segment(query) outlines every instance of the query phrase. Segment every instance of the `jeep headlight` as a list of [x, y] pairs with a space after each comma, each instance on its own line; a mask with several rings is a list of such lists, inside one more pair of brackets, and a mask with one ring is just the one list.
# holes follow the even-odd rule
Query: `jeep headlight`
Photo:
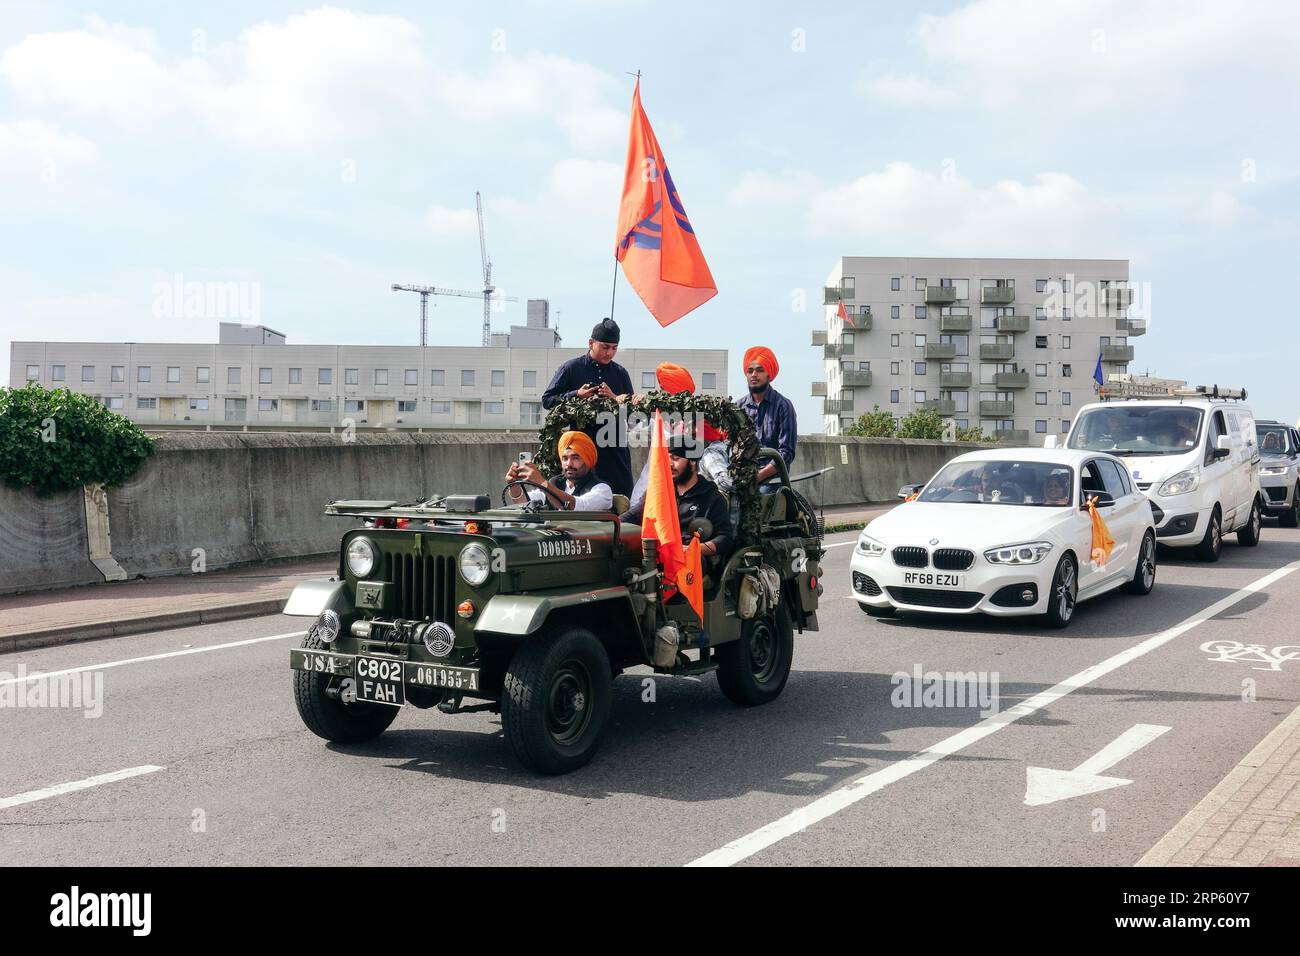
[[1052, 543], [1044, 541], [1007, 545], [986, 550], [983, 555], [989, 563], [1001, 565], [1026, 565], [1039, 563], [1052, 549]]
[[487, 549], [480, 543], [475, 542], [468, 545], [460, 552], [459, 561], [459, 568], [462, 578], [472, 586], [477, 587], [481, 585], [488, 579], [490, 571], [490, 556]]
[[1284, 465], [1275, 465], [1273, 466], [1262, 466], [1260, 469], [1261, 476], [1276, 476], [1285, 474], [1287, 470], [1288, 466]]
[[1162, 483], [1157, 492], [1162, 496], [1173, 496], [1187, 493], [1195, 489], [1199, 483], [1199, 476], [1195, 470], [1189, 470], [1178, 473]]
[[346, 554], [346, 561], [349, 572], [357, 579], [362, 579], [368, 577], [374, 567], [376, 554], [373, 544], [366, 537], [356, 537], [350, 542]]
[[876, 556], [883, 555], [887, 548], [880, 542], [863, 533], [860, 536], [857, 542], [856, 549], [859, 553], [870, 556]]

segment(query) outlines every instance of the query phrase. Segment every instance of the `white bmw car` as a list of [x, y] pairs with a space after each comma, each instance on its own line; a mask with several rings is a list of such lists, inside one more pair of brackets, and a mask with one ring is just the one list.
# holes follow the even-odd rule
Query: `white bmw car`
[[[1077, 602], [1123, 586], [1131, 593], [1146, 594], [1153, 588], [1156, 568], [1156, 536], [1149, 498], [1135, 488], [1123, 462], [1108, 454], [1075, 450], [1017, 448], [984, 450], [959, 456], [947, 464], [925, 486], [916, 499], [901, 504], [870, 523], [857, 540], [851, 562], [853, 594], [863, 611], [874, 616], [889, 616], [900, 610], [961, 614], [1020, 615], [1040, 614], [1051, 626], [1064, 627], [1072, 618]], [[1104, 564], [1093, 559], [1093, 526], [1087, 507], [1088, 498], [1096, 498], [1095, 505], [1115, 543]]]

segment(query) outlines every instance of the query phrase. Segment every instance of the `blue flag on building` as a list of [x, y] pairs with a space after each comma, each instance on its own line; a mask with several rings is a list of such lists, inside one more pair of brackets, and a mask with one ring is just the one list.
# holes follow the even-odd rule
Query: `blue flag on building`
[[1099, 353], [1094, 372], [1093, 378], [1099, 390], [1104, 386], [1104, 382], [1102, 368], [1102, 354], [1099, 350]]

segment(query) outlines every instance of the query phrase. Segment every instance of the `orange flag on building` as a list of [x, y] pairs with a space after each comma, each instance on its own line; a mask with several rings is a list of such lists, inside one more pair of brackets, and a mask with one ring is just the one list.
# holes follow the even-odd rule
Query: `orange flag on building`
[[682, 202], [669, 173], [667, 164], [641, 103], [638, 78], [633, 98], [628, 152], [616, 234], [616, 256], [629, 283], [662, 327], [670, 324], [718, 294], [716, 286]]
[[699, 534], [696, 531], [689, 546], [685, 547], [685, 562], [683, 570], [679, 577], [679, 589], [703, 624], [703, 576]]
[[675, 489], [661, 414], [656, 409], [654, 418], [647, 489], [643, 509], [642, 538], [657, 541], [659, 563], [663, 571], [665, 583], [676, 585], [679, 571], [685, 566]]
[[853, 322], [847, 311], [842, 300], [839, 304], [837, 315], [845, 325], [851, 327], [853, 326]]
[[1099, 565], [1105, 565], [1114, 547], [1115, 543], [1104, 520], [1097, 511], [1095, 505], [1096, 497], [1090, 497], [1088, 501], [1088, 509], [1092, 526], [1091, 557], [1092, 562]]

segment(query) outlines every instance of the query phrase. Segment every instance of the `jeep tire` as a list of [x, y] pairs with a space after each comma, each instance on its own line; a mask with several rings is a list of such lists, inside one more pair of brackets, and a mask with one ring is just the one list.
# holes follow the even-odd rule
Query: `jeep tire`
[[612, 692], [611, 664], [603, 645], [589, 629], [578, 627], [549, 628], [525, 638], [507, 667], [501, 703], [502, 729], [517, 759], [529, 769], [548, 775], [573, 771], [589, 762], [595, 754], [611, 706]]
[[[316, 672], [295, 670], [292, 674], [295, 701], [300, 716], [307, 729], [323, 739], [340, 744], [354, 744], [368, 741], [382, 734], [396, 718], [400, 707], [377, 703], [359, 702], [346, 703], [337, 695], [326, 694], [327, 688], [338, 688], [344, 678]], [[328, 651], [329, 647], [317, 637], [314, 624], [301, 644], [302, 648]]]
[[739, 640], [720, 645], [716, 649], [718, 663], [717, 678], [723, 694], [734, 703], [744, 706], [752, 706], [767, 703], [779, 696], [788, 680], [793, 654], [793, 630], [783, 601], [775, 612], [744, 622]]

